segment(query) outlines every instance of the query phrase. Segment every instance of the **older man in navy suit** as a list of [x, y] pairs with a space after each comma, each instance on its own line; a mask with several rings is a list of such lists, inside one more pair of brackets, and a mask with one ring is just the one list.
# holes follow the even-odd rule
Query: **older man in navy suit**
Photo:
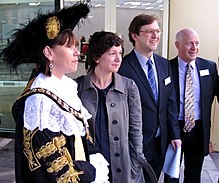
[[[182, 142], [182, 146], [184, 154], [184, 162], [185, 166], [184, 173], [184, 183], [200, 183], [202, 165], [203, 165], [204, 156], [209, 154], [209, 149], [210, 132], [211, 122], [211, 108], [214, 97], [217, 92], [217, 80], [218, 76], [216, 63], [202, 58], [196, 57], [199, 51], [199, 47], [200, 43], [199, 36], [193, 29], [189, 28], [185, 28], [180, 30], [176, 35], [175, 45], [178, 51], [178, 56], [171, 60], [170, 61], [177, 100], [178, 107], [179, 113], [178, 119], [181, 131]], [[192, 98], [190, 95], [190, 104], [187, 105], [186, 99], [187, 87], [187, 81], [186, 77], [188, 68], [189, 66], [191, 71], [192, 91]], [[188, 120], [187, 114], [188, 108], [192, 102], [192, 116]], [[179, 179], [172, 179], [165, 175], [165, 182], [179, 182]]]
[[[171, 142], [174, 148], [181, 145], [179, 125], [177, 119], [178, 114], [173, 83], [172, 82], [171, 71], [169, 63], [166, 59], [153, 53], [156, 50], [160, 40], [160, 36], [162, 32], [158, 24], [158, 19], [154, 16], [142, 14], [135, 17], [132, 21], [129, 27], [129, 38], [135, 48], [128, 54], [124, 57], [119, 73], [134, 80], [140, 90], [142, 110], [143, 124], [143, 151], [149, 163], [155, 171], [157, 178], [159, 178], [161, 172], [168, 143], [167, 134], [169, 131]], [[145, 179], [147, 183], [150, 182], [149, 178], [146, 172], [144, 172]]]

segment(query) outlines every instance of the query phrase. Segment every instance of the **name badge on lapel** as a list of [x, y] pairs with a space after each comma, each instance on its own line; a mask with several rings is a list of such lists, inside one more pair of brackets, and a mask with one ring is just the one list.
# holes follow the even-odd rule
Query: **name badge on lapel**
[[171, 78], [169, 77], [164, 80], [164, 84], [167, 85], [170, 83], [171, 83]]
[[200, 72], [200, 76], [205, 76], [209, 75], [209, 70], [207, 69], [202, 70], [198, 71]]

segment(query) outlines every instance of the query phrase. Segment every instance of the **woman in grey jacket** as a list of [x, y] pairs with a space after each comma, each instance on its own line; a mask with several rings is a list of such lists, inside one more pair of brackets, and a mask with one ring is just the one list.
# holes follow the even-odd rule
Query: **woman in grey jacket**
[[137, 160], [134, 157], [134, 155], [130, 149], [130, 145], [140, 154], [142, 154], [142, 122], [140, 98], [138, 89], [136, 85], [133, 81], [118, 74], [117, 72], [121, 64], [123, 51], [122, 48], [123, 41], [115, 34], [110, 32], [100, 31], [102, 32], [95, 32], [91, 37], [89, 41], [87, 60], [90, 67], [87, 75], [77, 79], [79, 87], [79, 95], [83, 104], [92, 116], [92, 120], [90, 121], [91, 135], [93, 138], [95, 146], [100, 153], [102, 153], [111, 166], [109, 166], [110, 174], [109, 172], [110, 182], [117, 183], [143, 183], [144, 179], [142, 175], [141, 167]]

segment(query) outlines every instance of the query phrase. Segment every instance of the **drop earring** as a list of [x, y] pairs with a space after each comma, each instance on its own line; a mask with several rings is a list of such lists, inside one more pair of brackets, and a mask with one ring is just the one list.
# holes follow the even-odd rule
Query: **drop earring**
[[53, 67], [53, 62], [51, 61], [49, 65], [50, 73], [52, 71]]

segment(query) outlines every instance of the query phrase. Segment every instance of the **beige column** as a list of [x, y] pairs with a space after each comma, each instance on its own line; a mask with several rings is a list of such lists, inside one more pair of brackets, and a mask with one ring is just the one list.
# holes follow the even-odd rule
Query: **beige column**
[[116, 32], [116, 0], [105, 0], [105, 30], [108, 31]]

